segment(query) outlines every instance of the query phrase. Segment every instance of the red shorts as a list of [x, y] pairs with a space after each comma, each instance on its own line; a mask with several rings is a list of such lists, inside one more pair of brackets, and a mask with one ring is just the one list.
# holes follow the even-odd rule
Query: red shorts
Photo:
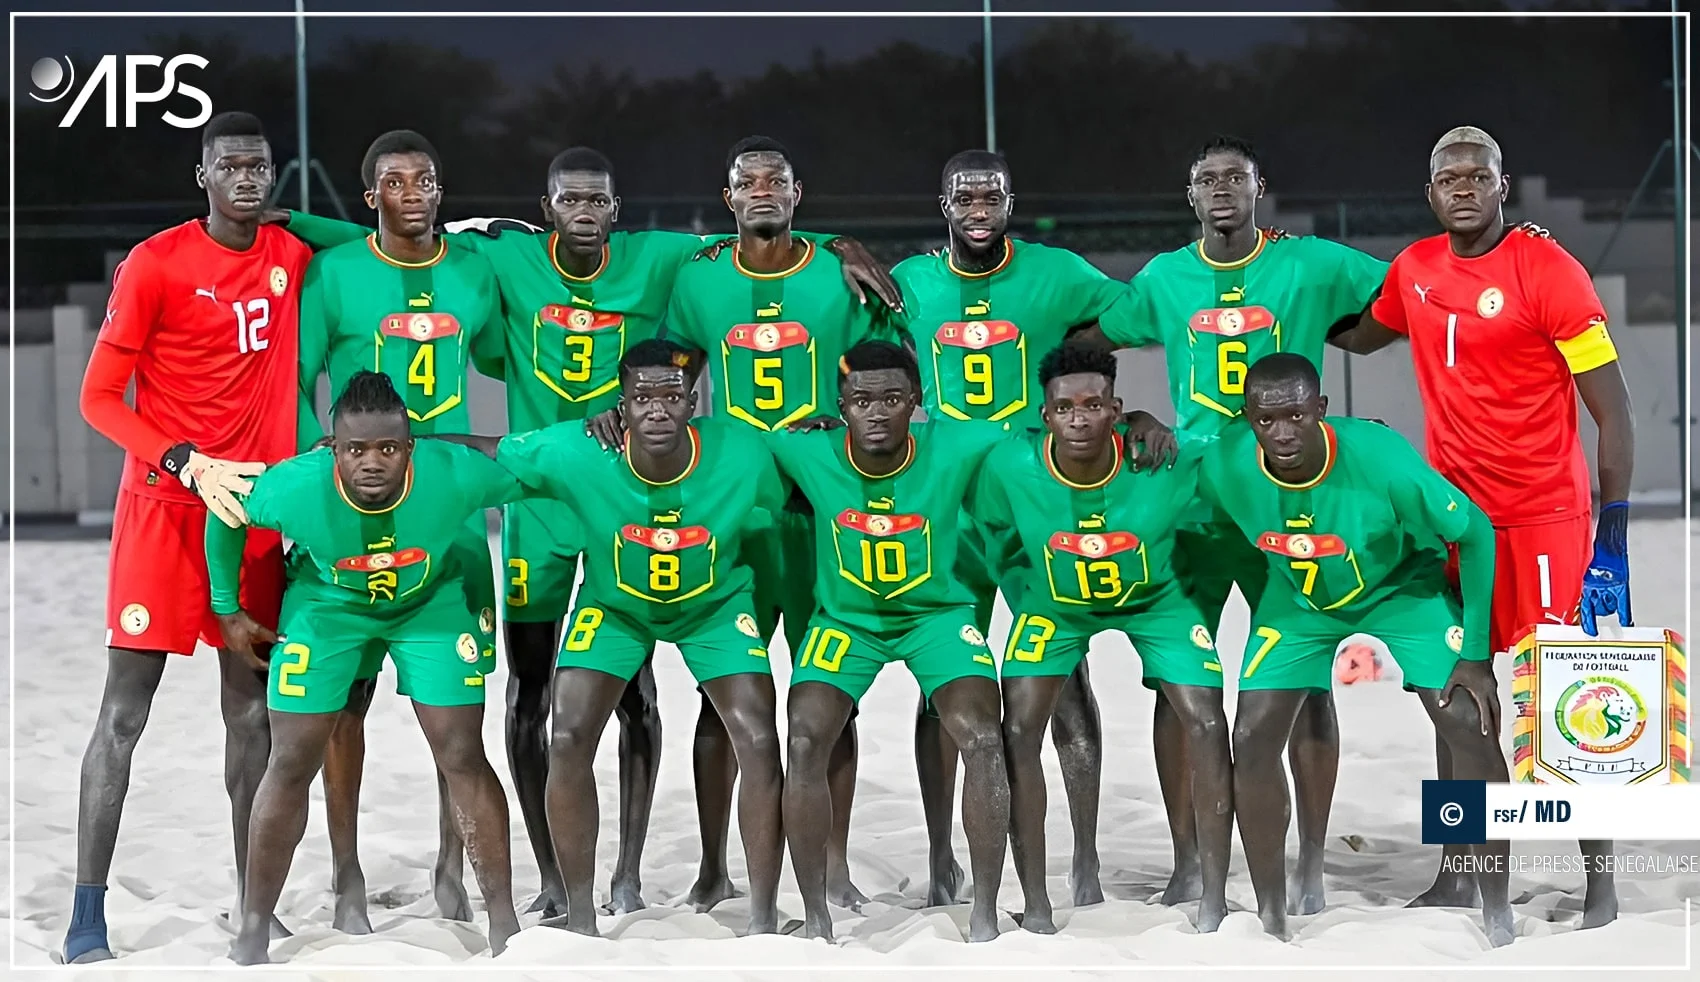
[[[113, 524], [107, 605], [107, 646], [192, 655], [198, 640], [218, 648], [223, 642], [218, 622], [210, 607], [209, 577], [203, 545], [207, 510], [202, 504], [160, 500], [120, 489]], [[285, 581], [282, 536], [270, 530], [249, 530], [241, 573], [241, 605], [260, 623], [276, 629]]]
[[[1490, 643], [1494, 653], [1509, 651], [1532, 627], [1541, 623], [1576, 624], [1583, 579], [1592, 556], [1592, 516], [1586, 513], [1569, 519], [1535, 525], [1495, 527], [1496, 563], [1494, 598], [1490, 623]], [[1456, 583], [1456, 551], [1449, 571]]]

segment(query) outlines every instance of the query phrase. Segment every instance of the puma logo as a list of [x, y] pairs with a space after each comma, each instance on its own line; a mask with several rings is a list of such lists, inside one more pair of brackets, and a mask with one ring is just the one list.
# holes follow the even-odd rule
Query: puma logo
[[1286, 519], [1285, 522], [1286, 527], [1293, 528], [1312, 528], [1314, 524], [1314, 515], [1301, 515], [1294, 519]]
[[658, 524], [673, 524], [678, 523], [681, 519], [681, 509], [673, 509], [666, 512], [652, 515], [652, 521]]
[[894, 500], [889, 497], [881, 497], [883, 498], [868, 500], [867, 507], [871, 510], [883, 510], [887, 511], [894, 510], [895, 506]]
[[782, 302], [775, 301], [756, 311], [756, 317], [777, 317], [781, 315], [782, 309]]
[[1103, 513], [1096, 513], [1078, 521], [1077, 525], [1079, 529], [1103, 529], [1107, 523]]
[[196, 296], [203, 296], [218, 304], [218, 299], [216, 296], [216, 285], [215, 287], [204, 289], [198, 288], [194, 291]]
[[1413, 288], [1419, 297], [1419, 301], [1426, 304], [1427, 295], [1433, 286], [1425, 287], [1419, 284], [1413, 283]]
[[434, 294], [431, 292], [422, 292], [419, 296], [409, 299], [407, 303], [409, 307], [427, 308], [432, 305]]
[[986, 299], [982, 299], [971, 305], [964, 308], [964, 316], [983, 316], [989, 314], [991, 309], [990, 302]]

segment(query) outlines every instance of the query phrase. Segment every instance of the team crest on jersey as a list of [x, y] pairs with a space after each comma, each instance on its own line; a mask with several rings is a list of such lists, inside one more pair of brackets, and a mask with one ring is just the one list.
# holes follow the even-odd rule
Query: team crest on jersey
[[625, 525], [621, 531], [621, 536], [627, 541], [635, 543], [658, 552], [672, 552], [701, 545], [709, 541], [712, 535], [706, 527], [694, 526], [679, 529], [663, 528], [648, 528], [636, 525]]
[[413, 565], [426, 560], [427, 554], [423, 548], [412, 547], [394, 552], [380, 552], [341, 559], [335, 563], [335, 569], [355, 572], [368, 573]]
[[883, 537], [902, 534], [922, 528], [926, 523], [924, 516], [913, 514], [888, 515], [880, 514], [867, 514], [851, 509], [845, 509], [837, 518], [837, 523], [841, 526], [877, 537]]
[[118, 618], [120, 627], [127, 635], [138, 636], [145, 632], [151, 623], [151, 615], [147, 608], [139, 603], [132, 603], [123, 608]]
[[981, 647], [985, 647], [985, 640], [982, 634], [978, 631], [976, 627], [970, 624], [964, 624], [959, 633], [962, 640], [972, 646]]
[[456, 645], [456, 652], [463, 661], [469, 664], [477, 663], [479, 656], [477, 642], [473, 635], [469, 633], [464, 633], [459, 636]]
[[282, 296], [288, 288], [289, 280], [287, 273], [282, 266], [273, 266], [269, 274], [269, 286], [274, 296]]
[[1455, 653], [1461, 653], [1463, 646], [1463, 640], [1464, 634], [1462, 626], [1454, 625], [1448, 628], [1445, 636], [1448, 647]]
[[384, 336], [409, 339], [418, 342], [425, 342], [456, 335], [460, 329], [458, 319], [452, 314], [441, 312], [398, 313], [387, 315], [382, 319], [380, 330]]
[[806, 343], [810, 336], [806, 327], [799, 322], [789, 321], [758, 324], [737, 324], [727, 333], [725, 341], [728, 346], [764, 352], [769, 352]]
[[1093, 559], [1140, 548], [1140, 540], [1131, 532], [1113, 531], [1104, 534], [1090, 533], [1084, 535], [1067, 532], [1056, 532], [1049, 538], [1048, 546], [1054, 552], [1066, 553]]
[[544, 322], [571, 332], [580, 333], [592, 332], [618, 326], [623, 323], [623, 316], [616, 313], [601, 312], [557, 304], [544, 305], [539, 314], [540, 319]]
[[1215, 308], [1198, 311], [1191, 318], [1190, 325], [1193, 332], [1232, 337], [1269, 329], [1275, 326], [1276, 318], [1268, 308], [1257, 305], [1239, 307]]
[[1016, 325], [1008, 321], [984, 321], [977, 320], [966, 322], [947, 322], [941, 325], [935, 334], [935, 340], [947, 346], [978, 350], [1018, 338], [1021, 332]]
[[1552, 238], [1549, 230], [1532, 222], [1522, 222], [1514, 226], [1515, 229], [1532, 238]]
[[1267, 532], [1258, 537], [1258, 546], [1261, 550], [1301, 560], [1342, 556], [1348, 551], [1344, 540], [1333, 534], [1314, 535]]
[[750, 637], [759, 639], [760, 635], [759, 628], [753, 616], [746, 612], [737, 615], [735, 622], [737, 629], [742, 633]]
[[1484, 318], [1492, 318], [1496, 316], [1504, 309], [1505, 299], [1503, 292], [1498, 287], [1489, 287], [1482, 292], [1477, 301], [1477, 310], [1479, 315]]
[[482, 633], [488, 634], [493, 632], [495, 628], [495, 615], [493, 609], [486, 607], [480, 611], [479, 618], [479, 628]]
[[1205, 650], [1209, 650], [1214, 646], [1210, 633], [1203, 624], [1195, 624], [1191, 631], [1191, 639], [1195, 646]]

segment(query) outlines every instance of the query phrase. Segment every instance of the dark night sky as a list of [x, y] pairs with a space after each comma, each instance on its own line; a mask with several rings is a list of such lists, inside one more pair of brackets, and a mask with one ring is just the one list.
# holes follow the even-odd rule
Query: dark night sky
[[[772, 62], [803, 65], [817, 47], [829, 58], [854, 58], [901, 39], [959, 54], [980, 41], [981, 19], [899, 17], [740, 19], [557, 18], [539, 19], [414, 17], [404, 14], [387, 18], [321, 18], [308, 21], [309, 52], [326, 49], [342, 38], [409, 38], [457, 46], [468, 55], [500, 58], [510, 82], [536, 77], [558, 62], [596, 63], [647, 78], [683, 75], [707, 68], [725, 78], [759, 72]], [[22, 18], [16, 20], [21, 99], [30, 65], [39, 57], [72, 53], [90, 56], [133, 49], [136, 34], [229, 32], [256, 52], [292, 52], [294, 19], [180, 19], [115, 17], [110, 19]], [[1239, 16], [1164, 18], [1134, 16], [1117, 18], [1129, 34], [1157, 48], [1182, 50], [1200, 61], [1232, 58], [1263, 42], [1296, 40], [1303, 35], [1303, 19]], [[1060, 6], [1071, 11], [1135, 12], [1174, 9], [1173, 0], [1068, 0], [1061, 4], [1030, 0], [995, 0], [995, 11], [1047, 12]], [[800, 0], [740, 0], [737, 10], [788, 13], [843, 11], [849, 4]], [[1013, 44], [1043, 21], [1008, 18], [995, 22], [995, 46]], [[633, 6], [649, 11], [699, 12], [716, 8], [687, 0], [647, 0]], [[308, 2], [309, 11], [371, 11], [372, 2]], [[1336, 8], [1328, 0], [1285, 0], [1280, 10], [1326, 12]], [[166, 6], [183, 11], [228, 9], [228, 1], [174, 0]], [[465, 0], [415, 0], [411, 7], [429, 12], [465, 9]], [[932, 0], [927, 10], [979, 11], [977, 0]], [[1274, 5], [1233, 0], [1215, 0], [1214, 10], [1251, 12]], [[49, 13], [64, 6], [46, 0], [20, 0], [13, 10]], [[886, 1], [856, 5], [864, 11], [902, 11], [914, 5]], [[547, 10], [550, 5], [502, 0], [503, 10]], [[248, 9], [291, 11], [292, 5], [269, 0]], [[82, 10], [122, 9], [123, 4], [79, 3]], [[1525, 1], [1510, 6], [1525, 9], [1545, 6]]]

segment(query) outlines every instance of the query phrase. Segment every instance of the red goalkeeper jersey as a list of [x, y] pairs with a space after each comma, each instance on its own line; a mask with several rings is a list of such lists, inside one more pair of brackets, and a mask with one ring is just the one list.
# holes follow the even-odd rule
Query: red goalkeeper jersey
[[1417, 383], [1425, 409], [1427, 454], [1435, 468], [1487, 513], [1495, 526], [1534, 525], [1588, 513], [1591, 484], [1579, 438], [1577, 398], [1572, 376], [1616, 360], [1601, 303], [1583, 266], [1539, 227], [1524, 223], [1511, 229], [1494, 249], [1474, 259], [1455, 256], [1445, 233], [1415, 242], [1396, 257], [1371, 312], [1376, 320], [1410, 338]]
[[[92, 426], [128, 451], [120, 487], [150, 496], [185, 501], [198, 500], [175, 479], [159, 470], [159, 460], [171, 446], [186, 440], [211, 457], [274, 463], [296, 450], [299, 286], [310, 255], [310, 249], [281, 227], [261, 226], [251, 248], [233, 252], [212, 239], [199, 219], [155, 234], [132, 249], [116, 270], [114, 287], [84, 383], [81, 408]], [[133, 376], [135, 387], [135, 410], [123, 404], [124, 389]]]

